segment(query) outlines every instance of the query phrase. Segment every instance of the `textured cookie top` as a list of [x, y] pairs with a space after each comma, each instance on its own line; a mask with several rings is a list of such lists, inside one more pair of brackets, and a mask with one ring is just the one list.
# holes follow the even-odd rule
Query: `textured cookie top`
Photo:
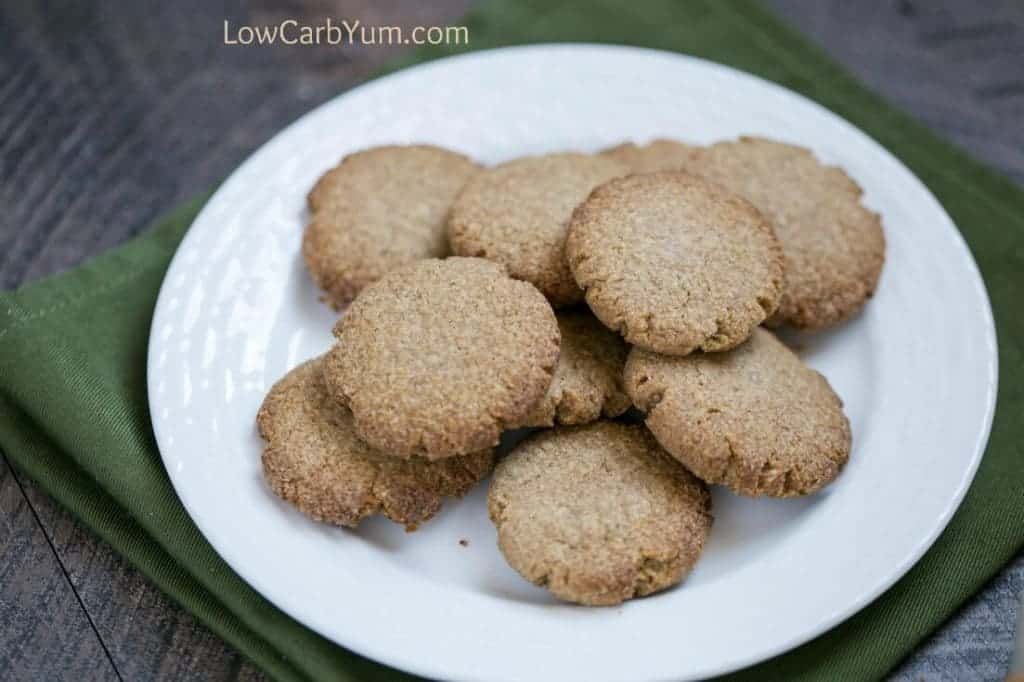
[[553, 380], [546, 394], [533, 409], [522, 425], [530, 427], [546, 427], [555, 424], [582, 424], [597, 420], [602, 416], [613, 417], [620, 415], [630, 407], [630, 401], [622, 386], [622, 374], [628, 348], [619, 336], [606, 328], [589, 311], [576, 309], [557, 312], [558, 325], [561, 335], [561, 349]]
[[661, 590], [679, 582], [688, 573], [700, 555], [711, 524], [710, 497], [705, 486], [668, 455], [642, 426], [603, 421], [585, 426], [557, 428], [539, 433], [520, 444], [498, 465], [488, 496], [489, 515], [497, 528], [499, 547], [510, 565], [530, 582], [547, 587], [559, 599], [591, 605], [608, 605]]
[[321, 358], [299, 365], [275, 384], [264, 400], [257, 417], [258, 428], [267, 444], [262, 456], [264, 476], [274, 493], [314, 519], [352, 528], [369, 515], [380, 513], [411, 530], [437, 513], [444, 497], [462, 495], [489, 473], [493, 465], [492, 450], [432, 463], [421, 458], [406, 460], [376, 452], [357, 437], [351, 414], [328, 394], [322, 377]]
[[675, 140], [667, 139], [655, 139], [645, 145], [637, 145], [633, 143], [626, 143], [615, 146], [602, 151], [601, 155], [619, 162], [627, 166], [635, 173], [648, 173], [662, 171], [685, 170], [694, 152], [698, 148]]
[[849, 457], [852, 434], [840, 400], [822, 375], [808, 367], [770, 332], [759, 328], [746, 343], [727, 353], [668, 357], [633, 348], [627, 361], [625, 375], [626, 389], [636, 406], [647, 413], [646, 423], [663, 447], [707, 483], [724, 484], [740, 494], [785, 497], [812, 493], [834, 480]]
[[808, 149], [760, 138], [745, 137], [736, 142], [722, 142], [696, 152], [688, 168], [747, 198], [770, 219], [781, 244], [785, 258], [785, 283], [782, 299], [772, 323], [785, 322], [801, 328], [820, 328], [838, 323], [858, 311], [875, 290], [884, 260], [885, 241], [879, 216], [861, 205], [862, 189], [841, 169], [820, 164]]
[[519, 159], [482, 171], [467, 184], [454, 203], [449, 219], [448, 234], [452, 250], [458, 255], [483, 257], [504, 264], [512, 277], [533, 283], [555, 305], [567, 305], [581, 300], [582, 294], [572, 277], [565, 262], [564, 245], [567, 224], [574, 207], [584, 199], [594, 187], [612, 178], [629, 172], [627, 168], [607, 158], [577, 153], [562, 153]]
[[445, 222], [449, 208], [457, 193], [479, 167], [463, 155], [432, 146], [415, 145], [378, 147], [349, 155], [321, 177], [307, 197], [311, 218], [304, 235], [303, 254], [309, 270], [317, 284], [325, 291], [325, 300], [337, 309], [347, 305], [363, 287], [395, 268], [413, 261], [446, 255]]
[[574, 212], [566, 245], [569, 264], [578, 284], [585, 290], [587, 303], [602, 322], [636, 345], [667, 354], [684, 355], [696, 349], [715, 351], [728, 349], [742, 342], [775, 309], [782, 289], [782, 252], [769, 224], [750, 203], [703, 179], [680, 172], [665, 172], [615, 179], [597, 188]]
[[500, 265], [476, 258], [451, 258], [444, 260], [424, 260], [392, 272], [363, 291], [336, 326], [337, 345], [326, 356], [324, 372], [330, 391], [352, 409], [358, 434], [376, 448], [398, 456], [425, 455], [431, 459], [468, 453], [495, 445], [504, 426], [520, 423], [549, 388], [559, 351], [559, 331], [551, 305], [531, 284], [510, 279]]

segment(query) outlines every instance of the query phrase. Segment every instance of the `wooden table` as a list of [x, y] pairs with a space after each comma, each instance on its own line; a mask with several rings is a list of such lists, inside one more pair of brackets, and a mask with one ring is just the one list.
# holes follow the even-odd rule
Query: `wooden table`
[[[470, 0], [416, 1], [252, 0], [247, 8], [205, 0], [171, 2], [6, 0], [0, 8], [0, 286], [6, 289], [73, 265], [128, 238], [164, 210], [212, 185], [290, 120], [366, 77], [395, 52], [383, 47], [309, 48], [228, 47], [221, 43], [222, 22], [260, 24], [300, 15], [360, 18], [364, 24], [430, 25], [456, 21]], [[0, 678], [53, 680], [262, 679], [260, 673], [160, 593], [109, 548], [102, 545], [26, 478], [0, 459]], [[770, 4], [872, 87], [940, 133], [1024, 184], [1024, 4], [1014, 1], [915, 1], [770, 0]], [[1024, 585], [1024, 558], [1020, 557], [894, 673], [895, 680], [1000, 680], [1008, 662], [1019, 595]]]

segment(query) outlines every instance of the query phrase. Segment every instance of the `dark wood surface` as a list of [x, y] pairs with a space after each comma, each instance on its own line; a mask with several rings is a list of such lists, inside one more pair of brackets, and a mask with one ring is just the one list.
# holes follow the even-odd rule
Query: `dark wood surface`
[[[257, 24], [287, 16], [357, 17], [366, 24], [443, 24], [457, 21], [470, 0], [418, 1], [255, 0], [243, 6], [198, 0], [175, 2], [4, 0], [0, 6], [0, 285], [7, 289], [73, 265], [128, 238], [164, 210], [213, 184], [289, 121], [369, 75], [395, 52], [383, 47], [305, 48], [246, 48], [221, 45], [222, 21]], [[0, 678], [63, 680], [256, 680], [261, 674], [145, 581], [132, 567], [86, 531], [21, 474], [0, 459]], [[1024, 4], [1011, 0], [912, 1], [768, 0], [774, 8], [875, 89], [943, 135], [1024, 184]], [[1024, 585], [1024, 558], [1020, 557], [894, 673], [898, 680], [1000, 680], [1008, 663], [1019, 596]]]

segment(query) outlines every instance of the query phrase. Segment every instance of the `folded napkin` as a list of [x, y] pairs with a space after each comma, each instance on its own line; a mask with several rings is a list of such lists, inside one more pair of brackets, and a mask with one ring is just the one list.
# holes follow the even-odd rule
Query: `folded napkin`
[[[904, 161], [934, 192], [963, 232], [981, 268], [994, 305], [1000, 346], [1000, 397], [989, 447], [968, 497], [936, 544], [908, 575], [873, 604], [827, 634], [787, 654], [730, 677], [737, 679], [835, 680], [876, 678], [885, 674], [1005, 564], [1024, 545], [1024, 421], [1024, 321], [1016, 297], [1024, 288], [1024, 191], [943, 142], [875, 96], [766, 11], [750, 0], [627, 3], [574, 0], [493, 0], [465, 17], [474, 49], [529, 42], [576, 41], [625, 43], [685, 52], [752, 72], [809, 96], [866, 131]], [[235, 575], [200, 535], [176, 497], [163, 468], [151, 430], [145, 387], [147, 336], [158, 289], [173, 252], [203, 201], [199, 200], [177, 210], [139, 238], [72, 271], [0, 296], [0, 447], [10, 460], [185, 608], [277, 680], [395, 680], [409, 677], [345, 651], [285, 616]], [[403, 64], [443, 56], [447, 50], [435, 47], [415, 53]]]

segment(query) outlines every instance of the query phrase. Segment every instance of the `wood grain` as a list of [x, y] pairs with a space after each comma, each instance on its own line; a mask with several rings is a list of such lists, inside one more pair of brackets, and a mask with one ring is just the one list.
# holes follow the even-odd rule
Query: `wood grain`
[[[211, 186], [289, 121], [369, 75], [395, 52], [381, 47], [250, 48], [221, 45], [222, 22], [259, 24], [287, 17], [351, 17], [369, 24], [411, 25], [456, 22], [470, 0], [251, 1], [248, 5], [200, 0], [145, 4], [127, 0], [31, 2], [0, 3], [0, 287], [8, 288], [74, 265], [129, 238], [165, 209]], [[256, 680], [262, 675], [180, 609], [23, 477], [18, 480], [0, 460], [0, 670], [5, 678], [70, 680], [163, 679]], [[937, 132], [1024, 183], [1024, 4], [1010, 0], [875, 0], [855, 3], [838, 0], [769, 0], [769, 4], [869, 85]], [[1018, 595], [1024, 586], [1024, 558], [1020, 558], [893, 675], [897, 680], [999, 679], [1008, 660]]]
[[43, 679], [56, 671], [72, 671], [88, 680], [117, 680], [117, 674], [99, 636], [92, 626], [86, 611], [81, 607], [70, 582], [23, 492], [22, 485], [4, 460], [0, 460], [0, 544], [3, 556], [0, 566], [0, 670], [6, 679]]

